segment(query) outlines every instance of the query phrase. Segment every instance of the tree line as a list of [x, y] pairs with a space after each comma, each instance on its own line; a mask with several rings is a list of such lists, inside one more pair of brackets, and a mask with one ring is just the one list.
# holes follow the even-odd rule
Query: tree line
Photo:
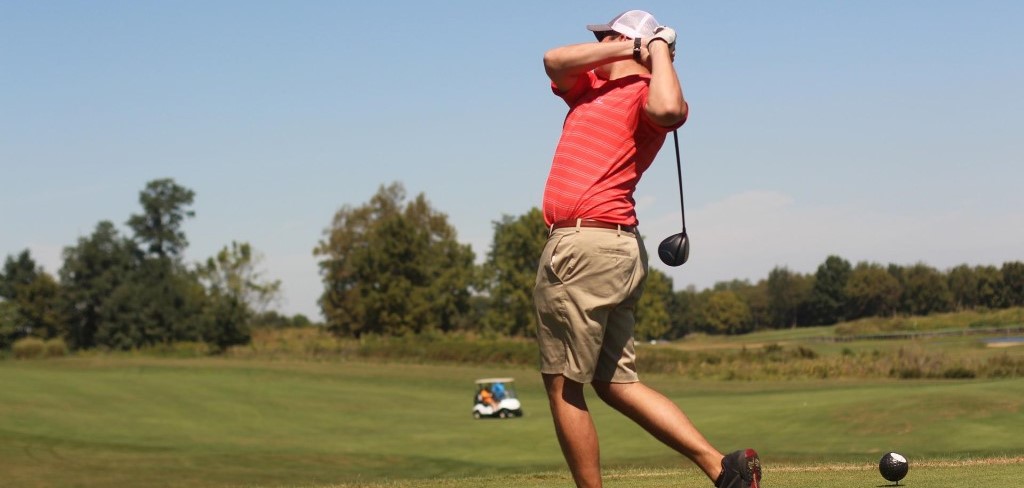
[[674, 337], [696, 331], [712, 333], [742, 333], [760, 329], [771, 329], [825, 325], [871, 317], [918, 316], [975, 309], [999, 309], [1024, 305], [1024, 263], [1017, 261], [1003, 263], [1001, 267], [960, 265], [944, 272], [923, 263], [906, 266], [895, 264], [883, 265], [867, 261], [855, 264], [832, 254], [811, 274], [796, 273], [784, 267], [775, 267], [767, 277], [753, 284], [747, 281], [723, 282], [703, 291], [691, 289], [676, 293], [674, 305], [676, 318], [670, 335]]
[[[233, 242], [208, 260], [188, 265], [181, 256], [189, 243], [181, 226], [193, 213], [194, 192], [168, 179], [150, 181], [138, 198], [143, 210], [126, 221], [131, 234], [122, 236], [110, 221], [99, 222], [92, 234], [63, 249], [63, 264], [55, 278], [40, 268], [27, 251], [7, 257], [0, 275], [0, 350], [22, 337], [61, 338], [73, 349], [131, 349], [182, 341], [205, 342], [217, 350], [248, 342], [253, 324], [281, 327], [311, 324], [305, 316], [287, 317], [269, 309], [279, 294], [280, 282], [264, 279], [258, 254], [249, 244]], [[536, 328], [532, 294], [538, 262], [547, 234], [541, 211], [535, 207], [519, 216], [504, 215], [495, 223], [492, 244], [480, 266], [471, 247], [460, 242], [446, 215], [433, 208], [423, 193], [409, 199], [402, 184], [382, 185], [367, 203], [340, 207], [312, 252], [318, 261], [323, 288], [319, 303], [327, 328], [341, 337], [459, 332], [490, 336], [532, 337]], [[739, 334], [755, 330], [825, 325], [866, 317], [927, 314], [970, 309], [1024, 306], [1024, 263], [1014, 260], [999, 267], [961, 265], [944, 272], [920, 262], [909, 266], [860, 262], [855, 264], [835, 255], [827, 257], [814, 273], [803, 274], [778, 266], [756, 284], [744, 279], [718, 283], [711, 288], [674, 290], [671, 278], [653, 267], [637, 311], [637, 339], [676, 339], [690, 333]]]
[[167, 178], [150, 181], [139, 194], [140, 212], [130, 216], [126, 222], [131, 235], [122, 235], [110, 220], [98, 222], [94, 231], [63, 250], [63, 263], [55, 277], [43, 270], [26, 250], [15, 256], [7, 256], [0, 274], [0, 349], [10, 348], [14, 341], [24, 338], [61, 339], [72, 349], [103, 348], [125, 350], [178, 342], [203, 342], [218, 350], [248, 342], [250, 321], [277, 297], [281, 283], [263, 279], [258, 268], [259, 256], [248, 243], [233, 242], [205, 261], [194, 264], [185, 263], [182, 256], [189, 243], [182, 228], [186, 219], [194, 217], [193, 204], [195, 193]]
[[[325, 290], [319, 300], [328, 327], [339, 335], [357, 337], [365, 333], [391, 335], [432, 331], [461, 331], [512, 336], [532, 336], [536, 327], [532, 296], [538, 260], [547, 235], [541, 211], [535, 207], [520, 216], [504, 216], [494, 223], [493, 241], [482, 265], [474, 266], [475, 257], [469, 246], [459, 244], [445, 215], [431, 208], [423, 193], [408, 202], [402, 185], [396, 183], [382, 187], [366, 204], [340, 208], [316, 250]], [[866, 262], [852, 263], [835, 255], [827, 257], [813, 274], [803, 274], [778, 266], [756, 284], [742, 279], [719, 283], [705, 290], [688, 289], [675, 291], [670, 277], [656, 269], [651, 269], [643, 298], [636, 308], [638, 339], [675, 339], [690, 333], [735, 334], [756, 330], [825, 325], [866, 317], [927, 314], [979, 308], [995, 309], [1024, 305], [1024, 262], [1005, 262], [1001, 267], [961, 265], [944, 272], [922, 263], [907, 266]]]

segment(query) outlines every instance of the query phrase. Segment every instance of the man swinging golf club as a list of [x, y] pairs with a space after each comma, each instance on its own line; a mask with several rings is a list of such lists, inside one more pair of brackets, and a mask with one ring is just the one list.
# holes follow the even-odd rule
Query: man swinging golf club
[[656, 438], [693, 461], [720, 488], [758, 488], [761, 477], [760, 461], [754, 449], [743, 449], [724, 456], [712, 446], [672, 401], [639, 381], [634, 361], [634, 311], [647, 277], [648, 259], [638, 230], [633, 193], [643, 172], [650, 166], [668, 133], [684, 124], [689, 110], [673, 65], [676, 34], [671, 28], [663, 27], [647, 12], [634, 10], [623, 13], [606, 24], [588, 26], [599, 41], [555, 48], [545, 53], [544, 64], [554, 92], [570, 106], [544, 191], [543, 212], [550, 233], [541, 257], [534, 294], [539, 322], [538, 338], [542, 374], [559, 443], [577, 487], [601, 487], [598, 437], [584, 397], [584, 385], [589, 382], [602, 400], [643, 427]]

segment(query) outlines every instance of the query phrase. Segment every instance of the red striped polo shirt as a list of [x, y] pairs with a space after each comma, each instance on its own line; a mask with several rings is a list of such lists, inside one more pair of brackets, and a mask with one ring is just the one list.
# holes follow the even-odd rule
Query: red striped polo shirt
[[661, 127], [651, 120], [645, 110], [650, 79], [649, 75], [633, 75], [614, 80], [603, 80], [590, 71], [586, 76], [580, 76], [574, 87], [562, 94], [552, 83], [552, 90], [568, 104], [570, 109], [563, 126], [563, 131], [557, 146], [543, 196], [543, 213], [548, 226], [559, 221], [581, 218], [596, 220], [628, 226], [637, 224], [633, 194], [642, 174], [651, 164], [664, 142], [666, 134], [674, 127]]

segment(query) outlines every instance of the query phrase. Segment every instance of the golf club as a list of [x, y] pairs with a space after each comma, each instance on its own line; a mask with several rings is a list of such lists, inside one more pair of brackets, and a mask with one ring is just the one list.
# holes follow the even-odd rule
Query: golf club
[[666, 264], [674, 267], [682, 265], [688, 260], [689, 252], [689, 240], [687, 235], [685, 219], [685, 210], [683, 200], [683, 192], [681, 170], [681, 164], [679, 148], [679, 142], [677, 130], [673, 130], [679, 187], [681, 213], [682, 219], [682, 232], [677, 234], [672, 235], [663, 240], [659, 246], [658, 253], [661, 260]]

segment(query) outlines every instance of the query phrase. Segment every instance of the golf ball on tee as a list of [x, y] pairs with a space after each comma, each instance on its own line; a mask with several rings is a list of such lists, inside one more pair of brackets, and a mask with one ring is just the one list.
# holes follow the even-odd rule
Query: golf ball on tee
[[894, 452], [889, 452], [882, 457], [879, 464], [879, 469], [882, 476], [887, 480], [893, 482], [897, 482], [905, 477], [909, 469], [909, 465], [907, 459], [903, 456]]

